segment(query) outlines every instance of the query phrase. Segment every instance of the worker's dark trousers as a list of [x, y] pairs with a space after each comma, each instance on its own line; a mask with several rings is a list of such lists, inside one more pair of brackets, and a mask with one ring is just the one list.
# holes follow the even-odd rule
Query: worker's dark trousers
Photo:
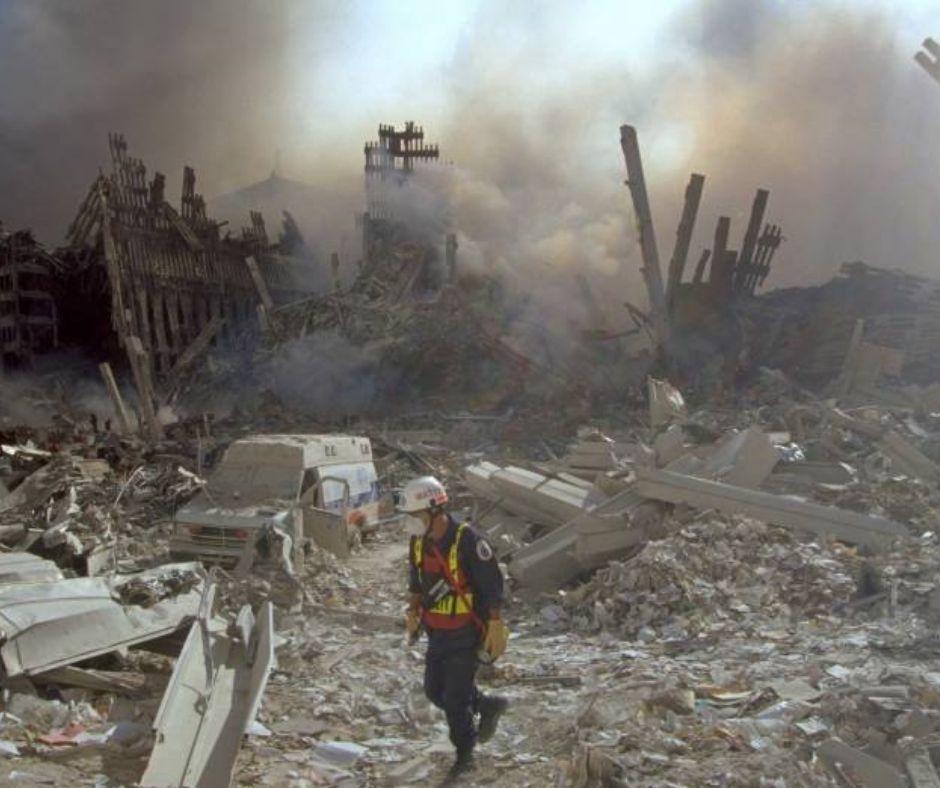
[[474, 723], [474, 715], [478, 710], [481, 694], [475, 685], [479, 631], [473, 623], [456, 630], [432, 630], [429, 634], [429, 645], [427, 650], [424, 683], [425, 693], [430, 701], [445, 712], [449, 727], [450, 739], [459, 752], [472, 750], [476, 742], [476, 729]]

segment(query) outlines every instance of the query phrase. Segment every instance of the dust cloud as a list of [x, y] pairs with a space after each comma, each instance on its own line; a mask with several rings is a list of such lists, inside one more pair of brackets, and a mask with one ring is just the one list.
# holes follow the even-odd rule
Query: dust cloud
[[[535, 299], [534, 320], [568, 319], [582, 308], [572, 304], [575, 273], [584, 272], [604, 308], [625, 322], [622, 301], [644, 302], [637, 244], [617, 129], [625, 121], [638, 127], [662, 259], [668, 258], [689, 172], [706, 174], [705, 194], [690, 258], [708, 246], [718, 215], [732, 217], [732, 245], [738, 246], [754, 191], [761, 186], [772, 192], [767, 219], [782, 225], [786, 238], [770, 285], [804, 284], [829, 278], [848, 259], [930, 274], [940, 240], [936, 146], [940, 124], [940, 89], [911, 61], [920, 39], [911, 40], [884, 10], [836, 1], [798, 6], [765, 0], [692, 0], [677, 11], [649, 63], [631, 62], [626, 53], [559, 63], [573, 6], [561, 3], [511, 5], [483, 2], [434, 82], [403, 99], [390, 117], [391, 100], [376, 108], [373, 121], [330, 116], [318, 132], [302, 117], [296, 70], [302, 58], [307, 83], [320, 64], [335, 62], [354, 22], [351, 4], [224, 2], [139, 4], [94, 0], [78, 5], [43, 1], [0, 5], [0, 69], [15, 76], [0, 87], [0, 215], [7, 227], [32, 225], [47, 243], [60, 239], [85, 188], [106, 160], [106, 132], [123, 130], [134, 154], [168, 175], [171, 200], [177, 192], [181, 164], [196, 166], [199, 188], [211, 198], [267, 178], [279, 147], [287, 147], [286, 175], [314, 185], [296, 217], [320, 260], [337, 249], [348, 268], [359, 254], [352, 214], [364, 207], [360, 146], [380, 122], [420, 121], [447, 161], [435, 170], [410, 211], [413, 222], [454, 227], [460, 234], [462, 266], [494, 272]], [[265, 206], [270, 231], [275, 234], [280, 215]]]

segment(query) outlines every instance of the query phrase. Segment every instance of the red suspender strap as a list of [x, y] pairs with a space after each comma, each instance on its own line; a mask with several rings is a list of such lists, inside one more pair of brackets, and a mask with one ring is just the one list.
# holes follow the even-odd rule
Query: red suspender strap
[[481, 636], [485, 635], [486, 628], [483, 622], [474, 610], [465, 593], [457, 584], [453, 575], [450, 570], [449, 563], [445, 561], [439, 549], [436, 544], [432, 542], [431, 549], [440, 565], [448, 583], [451, 587], [453, 592], [457, 595], [468, 609], [470, 616], [474, 623], [480, 631]]

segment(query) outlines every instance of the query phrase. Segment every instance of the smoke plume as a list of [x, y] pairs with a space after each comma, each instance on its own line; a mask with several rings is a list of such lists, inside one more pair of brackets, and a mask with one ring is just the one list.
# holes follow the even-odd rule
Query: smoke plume
[[[0, 5], [0, 68], [7, 75], [0, 90], [0, 217], [7, 226], [32, 225], [48, 243], [60, 238], [84, 190], [106, 158], [106, 132], [125, 131], [133, 153], [170, 176], [168, 194], [176, 193], [182, 163], [196, 166], [200, 189], [211, 198], [263, 179], [272, 171], [277, 149], [288, 151], [282, 173], [319, 189], [298, 221], [321, 258], [336, 248], [349, 266], [357, 253], [351, 213], [363, 207], [360, 145], [380, 123], [419, 119], [450, 163], [411, 211], [434, 227], [443, 215], [460, 233], [460, 265], [494, 271], [538, 303], [533, 316], [549, 322], [579, 314], [572, 277], [582, 271], [615, 324], [626, 322], [622, 301], [643, 302], [638, 249], [617, 130], [624, 121], [638, 126], [662, 260], [669, 259], [685, 183], [691, 171], [706, 174], [705, 194], [690, 258], [708, 246], [718, 215], [732, 217], [732, 246], [739, 245], [755, 189], [771, 190], [768, 220], [781, 224], [787, 237], [769, 284], [786, 285], [825, 280], [846, 259], [931, 273], [940, 239], [936, 147], [940, 122], [940, 90], [911, 60], [925, 30], [912, 38], [885, 9], [837, 0], [796, 6], [767, 0], [692, 0], [678, 10], [643, 63], [624, 53], [576, 52], [567, 46], [568, 28], [584, 11], [565, 3], [513, 4], [481, 2], [454, 51], [435, 66], [434, 79], [417, 80], [372, 107], [349, 102], [350, 116], [316, 115], [317, 106], [339, 89], [317, 72], [339, 73], [353, 61], [368, 61], [369, 51], [354, 48], [367, 12], [354, 4], [241, 2], [168, 0], [158, 4], [95, 0], [74, 4], [40, 1]], [[399, 51], [431, 44], [416, 24], [413, 40], [388, 43]], [[381, 81], [397, 62], [384, 57], [371, 78]], [[266, 216], [273, 235], [280, 216]]]
[[562, 82], [546, 82], [556, 41], [534, 35], [515, 47], [483, 33], [488, 17], [484, 16], [453, 71], [452, 102], [440, 139], [457, 166], [451, 192], [457, 220], [473, 256], [499, 268], [516, 286], [538, 292], [546, 314], [572, 314], [573, 273], [584, 270], [606, 310], [623, 315], [622, 300], [644, 301], [639, 252], [618, 138], [618, 124], [628, 122], [638, 127], [663, 267], [671, 252], [687, 179], [693, 171], [707, 175], [688, 268], [709, 245], [719, 215], [732, 217], [731, 247], [739, 247], [755, 190], [766, 187], [772, 193], [766, 220], [783, 225], [785, 240], [769, 285], [811, 284], [831, 277], [843, 261], [856, 260], [923, 273], [936, 273], [935, 255], [940, 241], [937, 131], [940, 127], [940, 90], [911, 60], [919, 42], [905, 39], [887, 13], [836, 3], [791, 9], [767, 0], [704, 0], [690, 3], [674, 18], [657, 62], [639, 71], [618, 63], [573, 64]]

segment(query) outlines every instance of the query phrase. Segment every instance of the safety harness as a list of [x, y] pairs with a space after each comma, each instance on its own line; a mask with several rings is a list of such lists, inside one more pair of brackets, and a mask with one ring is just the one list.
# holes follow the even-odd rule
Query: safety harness
[[[473, 596], [467, 585], [466, 580], [459, 563], [459, 546], [465, 530], [469, 527], [469, 523], [462, 523], [458, 527], [446, 560], [435, 543], [431, 542], [430, 551], [446, 581], [446, 591], [432, 599], [425, 599], [425, 607], [422, 613], [422, 620], [429, 629], [457, 629], [472, 621], [481, 631], [485, 631], [484, 624], [473, 608]], [[419, 572], [419, 578], [423, 578], [424, 570], [424, 537], [415, 537], [412, 559]]]

